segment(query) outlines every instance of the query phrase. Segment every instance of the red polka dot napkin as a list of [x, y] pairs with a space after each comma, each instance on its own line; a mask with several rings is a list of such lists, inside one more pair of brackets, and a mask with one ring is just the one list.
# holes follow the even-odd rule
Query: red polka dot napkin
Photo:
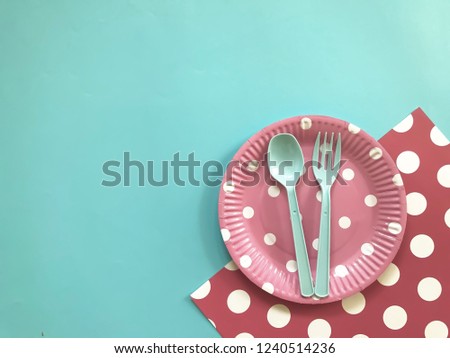
[[421, 109], [417, 109], [379, 140], [395, 161], [402, 176], [393, 179], [397, 185], [404, 185], [406, 190], [408, 218], [402, 245], [396, 257], [377, 281], [363, 291], [341, 301], [322, 305], [303, 305], [283, 300], [271, 295], [255, 285], [244, 276], [232, 261], [191, 295], [193, 301], [223, 337], [412, 337], [447, 337], [450, 324], [450, 260], [450, 145], [446, 138]]

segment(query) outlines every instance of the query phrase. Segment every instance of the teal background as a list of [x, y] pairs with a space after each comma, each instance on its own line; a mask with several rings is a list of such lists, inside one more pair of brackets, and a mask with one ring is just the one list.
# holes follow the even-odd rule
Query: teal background
[[123, 160], [123, 151], [130, 151], [132, 159], [161, 161], [170, 159], [178, 151], [184, 160], [191, 151], [202, 161], [213, 159], [226, 163], [249, 136], [274, 121], [299, 114], [325, 114], [349, 120], [378, 138], [419, 105], [450, 136], [450, 4], [449, 0], [307, 1], [228, 0], [154, 1], [136, 0], [44, 1], [0, 0], [0, 337], [217, 337], [216, 331], [189, 300], [188, 295], [230, 260], [219, 234], [216, 207], [219, 188], [186, 186], [138, 187], [136, 172], [132, 187], [103, 188], [102, 164], [108, 160]]

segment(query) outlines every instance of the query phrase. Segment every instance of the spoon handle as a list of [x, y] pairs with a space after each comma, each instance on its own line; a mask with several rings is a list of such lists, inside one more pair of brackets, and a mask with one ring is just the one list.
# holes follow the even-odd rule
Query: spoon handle
[[302, 224], [302, 217], [298, 207], [298, 204], [295, 190], [295, 186], [287, 188], [291, 222], [293, 234], [296, 259], [298, 270], [298, 275], [300, 283], [300, 291], [302, 296], [307, 297], [311, 297], [314, 293], [314, 291], [310, 266], [304, 235]]

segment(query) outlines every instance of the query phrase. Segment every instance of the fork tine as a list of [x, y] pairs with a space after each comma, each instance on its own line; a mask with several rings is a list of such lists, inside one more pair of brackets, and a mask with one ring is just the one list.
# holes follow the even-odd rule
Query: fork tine
[[333, 145], [334, 139], [334, 132], [332, 132], [331, 137], [329, 148], [329, 151], [327, 159], [327, 168], [328, 170], [332, 170], [333, 169], [332, 162]]
[[327, 132], [325, 132], [324, 139], [322, 146], [321, 164], [321, 167], [325, 168], [325, 162], [327, 150]]
[[339, 170], [340, 166], [341, 156], [341, 135], [342, 134], [338, 133], [338, 137], [336, 147], [334, 162], [334, 168], [332, 169]]
[[319, 159], [319, 155], [320, 139], [321, 133], [319, 132], [317, 136], [314, 148], [313, 155], [313, 165], [319, 166], [318, 165]]

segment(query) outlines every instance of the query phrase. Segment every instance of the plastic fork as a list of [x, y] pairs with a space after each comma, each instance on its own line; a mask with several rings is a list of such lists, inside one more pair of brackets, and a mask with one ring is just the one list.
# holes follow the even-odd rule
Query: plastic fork
[[318, 132], [313, 153], [313, 161], [312, 165], [314, 174], [320, 186], [322, 193], [322, 203], [320, 224], [319, 239], [318, 255], [316, 272], [315, 295], [318, 297], [327, 297], [329, 294], [330, 268], [330, 231], [331, 205], [331, 188], [338, 174], [340, 168], [341, 154], [341, 136], [339, 132], [334, 154], [334, 161], [332, 161], [334, 133], [331, 134], [331, 139], [329, 143], [327, 141], [327, 133], [325, 133], [322, 148], [321, 158], [319, 161], [320, 138], [322, 133]]

